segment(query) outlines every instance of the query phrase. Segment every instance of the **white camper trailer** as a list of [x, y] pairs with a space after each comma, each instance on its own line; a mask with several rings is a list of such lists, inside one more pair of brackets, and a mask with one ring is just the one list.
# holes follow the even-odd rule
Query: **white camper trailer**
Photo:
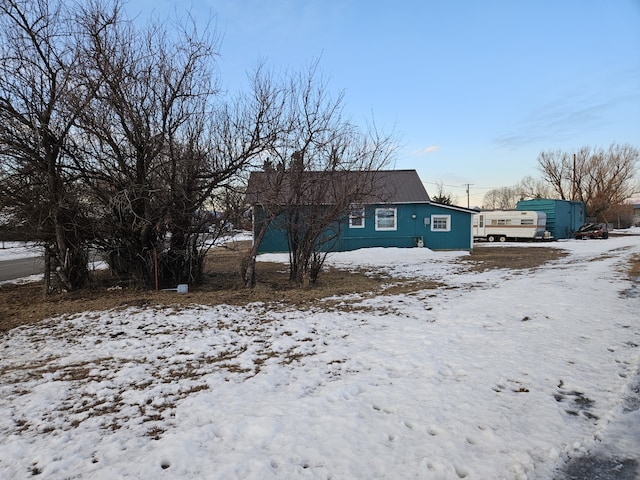
[[474, 239], [484, 239], [490, 242], [498, 241], [503, 242], [507, 240], [533, 240], [550, 239], [549, 232], [546, 231], [546, 215], [544, 212], [532, 211], [522, 211], [510, 210], [508, 211], [491, 211], [479, 212], [473, 216], [473, 233]]

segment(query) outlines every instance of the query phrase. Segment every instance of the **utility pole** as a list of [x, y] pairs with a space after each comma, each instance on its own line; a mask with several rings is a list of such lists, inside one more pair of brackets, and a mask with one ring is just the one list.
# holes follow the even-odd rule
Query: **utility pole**
[[470, 186], [474, 184], [466, 183], [468, 184], [463, 184], [463, 186], [466, 186], [467, 202], [467, 208], [470, 208], [470, 200], [469, 202], [470, 194]]
[[576, 155], [574, 152], [573, 159], [573, 164], [572, 181], [571, 200], [575, 202], [576, 190]]

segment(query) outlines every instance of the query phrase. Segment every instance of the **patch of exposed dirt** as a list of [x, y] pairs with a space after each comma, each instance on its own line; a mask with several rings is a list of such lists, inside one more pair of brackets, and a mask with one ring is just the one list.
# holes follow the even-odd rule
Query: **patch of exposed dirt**
[[629, 273], [630, 277], [640, 280], [640, 255], [636, 255], [638, 254], [632, 256], [630, 262]]
[[533, 247], [505, 246], [488, 246], [476, 245], [468, 257], [464, 257], [460, 260], [462, 264], [467, 266], [472, 271], [484, 271], [494, 269], [535, 269], [547, 263], [558, 260], [568, 255], [568, 252], [556, 248], [540, 246]]
[[[214, 249], [208, 256], [204, 284], [184, 295], [171, 291], [155, 291], [122, 287], [107, 271], [97, 272], [92, 280], [92, 286], [84, 291], [50, 295], [44, 299], [41, 283], [0, 286], [0, 332], [48, 318], [94, 310], [98, 311], [135, 306], [177, 307], [196, 304], [205, 305], [217, 305], [222, 304], [241, 305], [253, 302], [272, 302], [304, 308], [311, 308], [324, 298], [352, 294], [371, 296], [382, 293], [399, 294], [437, 288], [443, 285], [431, 281], [416, 279], [393, 279], [380, 273], [363, 270], [348, 271], [330, 267], [321, 273], [317, 285], [311, 289], [301, 289], [289, 282], [287, 265], [259, 261], [257, 268], [257, 287], [249, 290], [242, 287], [239, 271], [240, 260], [249, 245], [241, 242], [225, 248]], [[536, 268], [567, 255], [563, 250], [546, 247], [501, 246], [497, 248], [480, 246], [474, 249], [469, 256], [460, 261], [467, 268], [475, 272], [499, 268], [520, 269]]]

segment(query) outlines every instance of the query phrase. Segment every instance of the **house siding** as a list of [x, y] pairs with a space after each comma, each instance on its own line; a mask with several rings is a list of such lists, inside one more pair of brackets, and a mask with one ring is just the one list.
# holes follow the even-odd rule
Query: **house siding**
[[[379, 204], [365, 206], [364, 228], [350, 228], [348, 219], [340, 223], [340, 236], [330, 248], [333, 251], [348, 251], [362, 248], [379, 247], [393, 247], [408, 248], [417, 246], [420, 239], [425, 247], [434, 250], [470, 250], [473, 245], [471, 231], [472, 212], [454, 209], [430, 203], [409, 203], [405, 204]], [[288, 251], [287, 241], [283, 231], [274, 224], [267, 231], [260, 245], [259, 253]], [[375, 226], [376, 222], [375, 215], [376, 208], [396, 208], [396, 230], [376, 230]], [[449, 224], [449, 231], [432, 231], [432, 215], [447, 217]], [[254, 214], [254, 239], [264, 218], [258, 206]]]

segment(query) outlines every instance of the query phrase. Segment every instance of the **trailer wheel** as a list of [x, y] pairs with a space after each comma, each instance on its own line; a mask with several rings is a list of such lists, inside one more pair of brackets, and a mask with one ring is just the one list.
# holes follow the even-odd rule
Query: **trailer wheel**
[[492, 235], [488, 235], [487, 237], [487, 241], [489, 242], [493, 242], [495, 241], [495, 237]]
[[504, 236], [500, 236], [499, 239], [500, 242], [504, 242], [506, 241], [506, 237]]

